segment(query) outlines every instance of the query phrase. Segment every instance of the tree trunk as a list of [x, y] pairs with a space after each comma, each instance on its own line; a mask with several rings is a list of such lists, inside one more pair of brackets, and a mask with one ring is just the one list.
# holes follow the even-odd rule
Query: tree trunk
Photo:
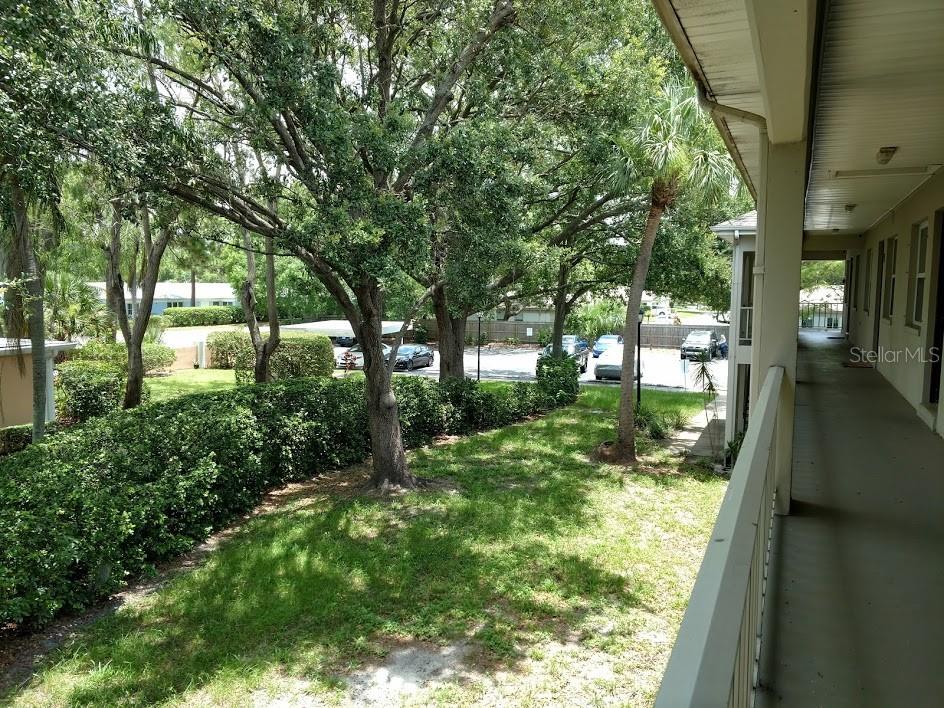
[[32, 438], [34, 442], [41, 440], [45, 435], [47, 399], [47, 373], [45, 343], [44, 302], [44, 284], [43, 275], [37, 261], [31, 237], [27, 202], [25, 192], [16, 184], [11, 191], [11, 198], [14, 220], [14, 236], [17, 249], [24, 265], [26, 299], [25, 303], [31, 348], [32, 378]]
[[563, 262], [559, 268], [557, 286], [554, 297], [554, 316], [551, 343], [551, 356], [561, 358], [564, 354], [562, 342], [564, 333], [565, 321], [568, 311], [567, 287], [569, 270]]
[[114, 219], [111, 245], [107, 250], [112, 278], [111, 289], [115, 301], [118, 320], [126, 343], [128, 368], [123, 408], [128, 409], [140, 405], [143, 386], [144, 372], [142, 346], [152, 310], [155, 288], [163, 255], [172, 235], [172, 231], [168, 225], [163, 226], [158, 239], [152, 242], [149, 210], [142, 196], [140, 211], [141, 227], [144, 246], [145, 265], [141, 281], [141, 295], [138, 313], [132, 324], [128, 317], [120, 269], [120, 208], [117, 201], [112, 202]]
[[624, 341], [620, 390], [618, 435], [613, 456], [623, 462], [636, 463], [635, 432], [635, 417], [634, 374], [638, 319], [642, 296], [651, 260], [654, 245], [662, 215], [665, 209], [664, 203], [653, 199], [646, 222], [640, 249], [635, 266], [627, 307], [623, 336]]
[[437, 323], [440, 361], [440, 381], [464, 378], [464, 356], [465, 338], [467, 317], [456, 317], [450, 312], [446, 295], [441, 286], [433, 294], [433, 301], [434, 311]]
[[363, 351], [367, 409], [372, 455], [372, 483], [379, 488], [401, 487], [410, 488], [416, 487], [416, 481], [408, 466], [402, 440], [397, 401], [391, 385], [392, 370], [385, 361], [383, 356], [379, 293], [377, 287], [364, 287], [358, 294], [358, 306], [361, 311], [361, 320], [357, 328], [358, 338]]
[[191, 307], [197, 307], [196, 286], [196, 272], [195, 268], [191, 268], [191, 296], [190, 301]]

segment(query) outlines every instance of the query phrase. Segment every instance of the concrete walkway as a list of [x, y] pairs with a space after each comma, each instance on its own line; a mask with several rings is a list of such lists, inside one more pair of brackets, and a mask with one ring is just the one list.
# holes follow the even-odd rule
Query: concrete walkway
[[800, 335], [792, 514], [778, 519], [775, 531], [762, 655], [761, 684], [757, 706], [944, 706], [944, 440], [930, 431], [907, 402], [875, 370], [842, 368], [848, 344], [813, 333]]

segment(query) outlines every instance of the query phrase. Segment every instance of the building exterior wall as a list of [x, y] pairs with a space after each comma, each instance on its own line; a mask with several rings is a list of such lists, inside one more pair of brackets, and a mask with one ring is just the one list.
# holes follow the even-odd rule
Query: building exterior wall
[[[873, 351], [875, 323], [878, 316], [878, 344], [876, 368], [915, 408], [919, 416], [944, 436], [944, 417], [939, 405], [936, 411], [928, 405], [930, 366], [924, 361], [916, 360], [911, 353], [917, 352], [926, 358], [940, 342], [933, 342], [933, 336], [937, 287], [942, 274], [938, 272], [942, 245], [941, 222], [944, 211], [944, 171], [943, 169], [864, 234], [862, 250], [848, 253], [853, 258], [861, 256], [861, 279], [858, 289], [858, 300], [851, 309], [849, 326], [851, 343], [859, 350]], [[909, 322], [909, 288], [912, 277], [912, 236], [919, 224], [926, 220], [929, 226], [927, 278], [924, 289], [924, 322], [919, 324]], [[890, 319], [883, 312], [876, 312], [879, 244], [897, 238], [894, 291], [894, 309]], [[865, 266], [871, 261], [868, 274]], [[883, 299], [886, 291], [883, 283]], [[870, 302], [864, 302], [867, 294]]]
[[28, 352], [24, 352], [24, 368], [21, 374], [15, 356], [6, 356], [0, 357], [0, 389], [3, 393], [0, 397], [0, 427], [32, 423], [32, 362]]
[[728, 385], [726, 407], [725, 441], [732, 442], [743, 429], [745, 397], [738, 395], [741, 378], [747, 376], [751, 361], [751, 343], [741, 341], [740, 322], [744, 288], [753, 281], [753, 273], [744, 272], [745, 253], [756, 252], [756, 238], [754, 234], [738, 234], [733, 243], [730, 314], [731, 322], [728, 358]]

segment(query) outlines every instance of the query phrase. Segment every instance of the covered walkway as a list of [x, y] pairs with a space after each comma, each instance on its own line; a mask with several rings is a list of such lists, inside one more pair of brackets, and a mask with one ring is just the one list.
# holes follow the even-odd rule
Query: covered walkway
[[940, 706], [944, 700], [944, 440], [930, 431], [907, 403], [876, 370], [843, 368], [841, 363], [848, 353], [848, 343], [812, 331], [800, 334], [794, 444], [792, 514], [776, 519], [757, 702], [760, 706]]

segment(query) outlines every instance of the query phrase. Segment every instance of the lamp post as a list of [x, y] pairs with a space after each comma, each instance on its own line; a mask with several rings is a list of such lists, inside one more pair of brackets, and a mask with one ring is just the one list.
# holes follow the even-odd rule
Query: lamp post
[[480, 315], [477, 319], [478, 321], [477, 344], [477, 375], [476, 380], [480, 381], [481, 348], [481, 327], [482, 319]]
[[641, 365], [641, 325], [643, 317], [643, 312], [640, 310], [637, 322], [636, 375], [636, 398], [637, 408], [641, 403], [641, 380], [642, 376]]

